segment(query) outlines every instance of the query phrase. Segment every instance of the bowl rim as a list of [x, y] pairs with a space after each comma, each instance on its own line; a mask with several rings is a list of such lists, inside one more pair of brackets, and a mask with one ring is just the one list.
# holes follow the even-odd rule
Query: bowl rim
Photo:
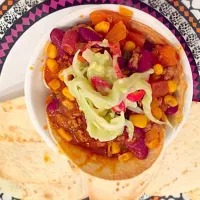
[[[153, 25], [152, 29], [153, 29], [164, 37], [168, 40], [169, 37], [173, 40], [175, 44], [181, 46], [181, 45], [177, 39], [169, 29], [165, 25], [149, 14], [142, 11], [138, 9], [127, 6], [115, 4], [96, 4], [94, 5], [90, 5], [86, 8], [80, 9], [72, 13], [67, 14], [64, 19], [61, 20], [54, 26], [58, 28], [65, 26], [65, 27], [69, 24], [74, 20], [78, 23], [80, 21], [84, 20], [88, 16], [91, 11], [103, 9], [109, 10], [118, 11], [120, 5], [121, 6], [125, 7], [134, 12], [133, 19], [142, 23], [149, 26], [149, 21], [152, 21]], [[39, 124], [37, 114], [33, 106], [32, 101], [31, 88], [33, 80], [32, 81], [32, 76], [34, 72], [29, 70], [29, 67], [27, 67], [24, 86], [25, 100], [30, 118], [36, 130], [39, 134], [50, 147], [56, 151], [60, 150], [57, 145], [54, 141], [50, 136], [49, 130], [45, 131]], [[188, 87], [185, 94], [184, 111], [184, 117], [182, 121], [178, 126], [176, 130], [171, 130], [171, 138], [164, 142], [165, 149], [177, 136], [186, 121], [189, 114], [190, 108], [192, 103], [193, 87], [193, 83], [192, 74], [189, 62], [186, 55], [182, 47], [180, 54], [181, 59], [184, 58], [184, 62], [183, 67], [185, 77], [187, 74], [187, 81]], [[43, 43], [47, 41], [49, 37], [49, 32], [52, 30], [48, 30], [41, 39], [38, 44], [34, 50], [29, 62], [28, 66], [32, 66], [36, 61], [39, 55], [38, 55], [41, 50], [42, 44]], [[66, 22], [66, 18], [70, 15], [68, 22]], [[83, 15], [83, 19], [79, 17]], [[173, 46], [173, 41], [172, 44]]]

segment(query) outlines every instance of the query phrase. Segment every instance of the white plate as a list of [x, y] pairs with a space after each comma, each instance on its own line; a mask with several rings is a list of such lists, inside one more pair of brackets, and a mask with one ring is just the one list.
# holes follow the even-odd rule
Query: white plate
[[78, 6], [75, 6], [63, 9], [53, 13], [41, 19], [27, 30], [23, 34], [16, 42], [10, 51], [7, 57], [0, 75], [0, 101], [8, 100], [14, 98], [18, 96], [22, 96], [24, 92], [24, 84], [27, 67], [34, 50], [37, 46], [42, 37], [46, 34], [47, 30], [51, 30], [55, 27], [57, 22], [63, 19], [68, 15], [73, 12], [77, 11], [78, 9], [82, 9], [87, 7], [91, 7], [93, 5], [82, 5]]
[[[42, 78], [42, 74], [40, 68], [42, 64], [39, 58], [41, 58], [43, 53], [43, 48], [47, 40], [49, 40], [49, 37], [51, 29], [49, 29], [44, 36], [39, 42], [38, 40], [38, 45], [33, 54], [27, 67], [34, 66], [34, 70], [27, 70], [25, 82], [25, 97], [28, 110], [29, 114], [34, 125], [39, 134], [41, 135], [47, 144], [55, 150], [57, 149], [57, 147], [50, 135], [49, 131], [42, 128], [47, 124], [46, 120], [45, 103], [45, 98], [49, 93], [48, 89], [44, 86]], [[181, 62], [184, 68], [185, 76], [188, 86], [185, 97], [184, 114], [184, 118], [182, 122], [175, 131], [168, 127], [166, 131], [165, 144], [166, 148], [176, 136], [182, 127], [189, 113], [190, 108], [192, 100], [193, 88], [192, 76], [190, 66], [185, 52], [182, 49], [180, 52]], [[134, 15], [134, 19], [140, 22], [149, 26], [165, 37], [168, 41], [172, 43], [176, 48], [181, 46], [179, 42], [169, 29], [156, 19], [148, 14], [140, 10], [129, 7], [129, 9], [133, 11]], [[69, 27], [81, 22], [88, 21], [89, 19], [89, 13], [95, 10], [103, 9], [107, 9], [115, 11], [118, 11], [119, 5], [113, 5], [110, 4], [106, 5], [95, 5], [95, 6], [79, 10], [70, 14], [70, 16], [67, 14], [62, 21], [61, 21], [54, 27]], [[80, 19], [80, 15], [83, 15], [84, 17]]]

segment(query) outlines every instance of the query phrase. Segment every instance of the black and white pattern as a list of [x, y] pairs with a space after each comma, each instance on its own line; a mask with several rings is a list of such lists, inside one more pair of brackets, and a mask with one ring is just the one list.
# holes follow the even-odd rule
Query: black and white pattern
[[19, 15], [21, 16], [21, 15], [27, 11], [28, 11], [28, 5], [24, 2], [26, 1], [22, 2], [19, 1], [18, 3], [13, 6], [14, 12]]
[[161, 3], [161, 4], [159, 8], [160, 13], [164, 15], [164, 16], [168, 16], [171, 15], [172, 11], [172, 7], [166, 2], [165, 2]]
[[[160, 197], [159, 200], [190, 200], [186, 195], [182, 194], [177, 194], [179, 195], [172, 195], [174, 196], [171, 195], [163, 197]], [[145, 197], [144, 199], [140, 199], [143, 200], [152, 200], [152, 197]]]
[[25, 4], [30, 7], [32, 8], [33, 7], [41, 2], [42, 1], [36, 0], [25, 0]]
[[198, 42], [198, 38], [196, 34], [190, 33], [192, 34], [187, 35], [186, 41], [189, 46], [189, 47], [193, 48], [196, 44]]
[[178, 26], [181, 22], [182, 21], [182, 17], [177, 10], [176, 10], [172, 12], [169, 18], [172, 23], [174, 26]]
[[[151, 7], [157, 9], [159, 7], [161, 7], [159, 6], [163, 3], [159, 0], [149, 0], [149, 2], [148, 2]], [[145, 1], [146, 0], [142, 1], [145, 2]]]
[[13, 12], [9, 10], [9, 11], [5, 13], [3, 17], [4, 21], [5, 22], [10, 25], [12, 25], [14, 21], [18, 18], [18, 16], [16, 12]]
[[10, 196], [3, 193], [0, 193], [0, 200], [21, 200], [19, 199], [14, 197], [10, 197]]
[[199, 60], [200, 58], [200, 46], [195, 46], [193, 49], [192, 53], [193, 53], [194, 58]]
[[185, 21], [181, 23], [180, 22], [178, 29], [182, 36], [183, 36], [187, 37], [190, 32], [191, 34], [192, 30], [192, 29], [189, 23]]
[[45, 1], [46, 0], [16, 0], [16, 3], [5, 13], [1, 19], [0, 17], [0, 39], [3, 38], [3, 37], [6, 32], [12, 25], [14, 21], [21, 17], [24, 13], [28, 11], [36, 5]]
[[198, 69], [200, 72], [200, 60], [197, 64]]
[[0, 21], [0, 35], [3, 35], [9, 27], [9, 25], [3, 21]]

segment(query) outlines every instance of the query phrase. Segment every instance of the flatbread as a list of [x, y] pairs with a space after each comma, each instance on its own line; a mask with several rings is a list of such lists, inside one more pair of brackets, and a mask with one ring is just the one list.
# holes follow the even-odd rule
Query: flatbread
[[20, 98], [2, 103], [0, 103], [0, 140], [13, 141], [30, 142], [28, 141], [35, 142], [43, 142], [43, 140], [40, 135], [36, 132], [29, 118], [29, 116], [27, 112], [26, 107], [24, 100], [24, 97], [20, 97]]
[[[194, 190], [200, 187], [200, 182], [199, 178], [200, 172], [200, 125], [199, 121], [200, 111], [200, 103], [193, 102], [188, 120], [178, 136], [170, 146], [166, 149], [164, 157], [161, 156], [153, 165], [153, 166], [140, 175], [132, 179], [121, 181], [108, 181], [100, 179], [84, 174], [85, 188], [85, 197], [89, 195], [92, 200], [98, 200], [98, 198], [105, 199], [109, 197], [115, 200], [122, 200], [137, 199], [135, 195], [139, 196], [144, 193], [152, 195], [160, 195], [158, 196], [177, 194], [187, 192], [187, 195], [193, 200], [199, 200], [199, 190]], [[50, 196], [52, 200], [61, 200], [68, 199], [77, 200], [80, 193], [80, 188], [82, 188], [82, 183], [78, 181], [80, 178], [80, 173], [75, 173], [71, 170], [70, 179], [61, 179], [65, 181], [58, 182], [61, 176], [65, 177], [68, 169], [66, 160], [54, 152], [43, 142], [44, 147], [41, 148], [41, 143], [30, 140], [26, 141], [26, 136], [22, 132], [18, 131], [13, 133], [9, 132], [7, 137], [11, 138], [10, 142], [5, 138], [0, 139], [0, 146], [4, 142], [4, 150], [0, 152], [0, 172], [3, 170], [4, 174], [0, 173], [0, 192], [4, 192], [6, 194], [10, 194], [17, 198], [25, 200], [31, 200], [36, 199], [47, 200]], [[10, 101], [10, 105], [16, 105], [16, 102], [20, 102], [20, 105], [25, 105], [24, 98], [19, 98], [14, 100]], [[0, 119], [6, 111], [2, 109], [8, 103], [0, 103]], [[15, 114], [15, 108], [9, 112], [9, 118], [19, 118]], [[44, 156], [47, 152], [52, 162], [44, 162]], [[21, 118], [22, 121], [31, 123], [29, 118], [25, 119]], [[21, 123], [19, 131], [27, 125]], [[32, 139], [32, 133], [27, 132], [28, 137]], [[18, 155], [20, 162], [16, 162], [16, 155]], [[4, 130], [9, 123], [7, 124], [2, 124]], [[47, 177], [42, 176], [45, 171]], [[37, 171], [37, 178], [33, 177]], [[21, 173], [12, 173], [16, 170]], [[16, 134], [18, 138], [12, 139]], [[31, 148], [26, 147], [31, 143]], [[27, 113], [26, 108], [22, 112]], [[0, 138], [4, 132], [0, 132]], [[42, 162], [34, 163], [34, 160]], [[18, 154], [15, 153], [14, 145]], [[58, 170], [63, 169], [61, 174]], [[9, 152], [11, 148], [13, 153]], [[53, 169], [54, 175], [51, 175]], [[73, 181], [78, 183], [74, 185]], [[55, 163], [59, 162], [59, 166]], [[24, 168], [22, 173], [22, 169], [16, 168]], [[55, 179], [54, 183], [51, 179]], [[51, 183], [47, 183], [50, 179]], [[6, 157], [6, 162], [3, 161]], [[35, 159], [39, 156], [41, 158]]]
[[200, 188], [198, 188], [196, 189], [186, 193], [187, 196], [192, 200], [199, 200], [200, 198]]
[[73, 200], [83, 199], [87, 197], [89, 195], [87, 194], [82, 194], [80, 190], [80, 185], [77, 184], [77, 185], [72, 182], [69, 184], [57, 183], [51, 184], [53, 183], [23, 183], [13, 182], [3, 179], [0, 178], [0, 193], [4, 193], [5, 195], [3, 196], [9, 195], [21, 200], [64, 200], [68, 199]]
[[160, 169], [157, 174], [154, 180], [150, 183], [145, 192], [145, 193], [153, 195], [157, 195], [161, 196], [165, 195], [182, 193], [190, 191], [200, 187], [200, 152], [200, 125], [199, 121], [200, 115], [200, 103], [193, 102], [189, 116], [187, 121], [183, 127], [181, 131], [177, 137], [170, 145], [166, 150], [164, 155], [164, 159]]
[[35, 130], [28, 115], [24, 98], [24, 96], [16, 99], [2, 103], [0, 103], [0, 190], [7, 194], [11, 194], [16, 198], [29, 200], [36, 199], [52, 199], [58, 200], [71, 199], [75, 200], [84, 198], [88, 196], [87, 190], [79, 171], [73, 167], [70, 166], [67, 159], [59, 154], [50, 149]]
[[152, 166], [152, 167], [148, 169], [143, 173], [134, 178], [126, 180], [117, 181], [113, 181], [105, 180], [94, 177], [86, 179], [87, 183], [88, 193], [91, 200], [100, 200], [104, 199], [121, 200], [138, 200], [141, 195], [144, 194], [144, 191], [154, 177], [156, 173], [160, 167], [162, 160], [162, 156], [160, 156], [155, 162]]
[[[125, 181], [106, 181], [102, 179], [95, 178], [86, 174], [82, 174], [79, 170], [72, 170], [69, 165], [67, 159], [49, 148], [42, 140], [39, 142], [34, 140], [33, 127], [31, 128], [32, 132], [24, 134], [22, 130], [26, 127], [26, 122], [30, 123], [30, 119], [23, 114], [20, 122], [16, 121], [16, 126], [21, 127], [6, 135], [11, 139], [3, 138], [0, 141], [0, 191], [18, 198], [25, 200], [39, 199], [44, 200], [50, 199], [55, 200], [61, 200], [68, 199], [73, 200], [82, 199], [88, 196], [88, 191], [89, 193], [90, 199], [95, 199], [111, 197], [112, 199], [121, 200], [132, 199], [140, 196], [145, 188], [154, 176], [160, 165], [160, 159], [149, 169], [141, 175], [133, 179]], [[18, 117], [15, 112], [18, 107], [18, 105], [25, 106], [24, 97], [9, 101], [9, 105], [14, 107], [9, 111], [4, 109], [8, 102], [2, 103], [0, 105], [0, 119], [6, 113], [8, 118], [12, 118], [14, 120]], [[3, 134], [5, 129], [10, 126], [10, 122], [8, 120], [7, 123], [2, 124], [2, 128], [0, 132], [0, 138]], [[27, 113], [27, 109], [23, 109], [22, 113]], [[104, 184], [107, 184], [106, 189]], [[103, 191], [100, 193], [97, 191]]]

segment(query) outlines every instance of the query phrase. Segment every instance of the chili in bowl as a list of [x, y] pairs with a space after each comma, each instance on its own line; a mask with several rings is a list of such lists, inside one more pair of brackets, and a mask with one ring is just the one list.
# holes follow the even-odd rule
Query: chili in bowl
[[[49, 33], [50, 40], [45, 51], [45, 62], [40, 81], [46, 87], [45, 91], [49, 93], [43, 100], [44, 112], [50, 133], [47, 139], [53, 138], [52, 143], [60, 148], [72, 163], [87, 173], [102, 178], [112, 180], [132, 178], [146, 170], [155, 162], [163, 148], [166, 138], [174, 138], [172, 130], [180, 129], [188, 113], [191, 102], [191, 72], [184, 52], [180, 52], [175, 44], [179, 44], [175, 38], [168, 38], [156, 29], [149, 28], [148, 22], [144, 23], [144, 13], [135, 9], [113, 5], [89, 8], [73, 14], [71, 28], [55, 28]], [[29, 104], [31, 93], [26, 89], [28, 109], [32, 111], [34, 106]], [[33, 83], [33, 77], [30, 82], [30, 75], [27, 75], [27, 84]], [[156, 19], [150, 18], [154, 22], [158, 23]]]

